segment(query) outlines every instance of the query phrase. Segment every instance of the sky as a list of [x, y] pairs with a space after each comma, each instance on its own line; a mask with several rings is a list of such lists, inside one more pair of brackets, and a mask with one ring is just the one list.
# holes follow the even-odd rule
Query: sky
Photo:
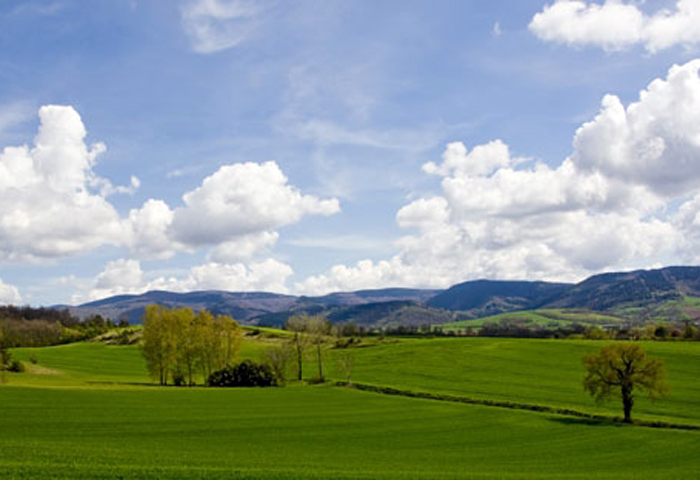
[[352, 0], [111, 0], [9, 0], [0, 2], [0, 304], [78, 304], [114, 295], [152, 290], [188, 291], [209, 289], [319, 295], [334, 291], [390, 287], [444, 288], [473, 278], [578, 281], [600, 272], [700, 263], [700, 0], [517, 0]]

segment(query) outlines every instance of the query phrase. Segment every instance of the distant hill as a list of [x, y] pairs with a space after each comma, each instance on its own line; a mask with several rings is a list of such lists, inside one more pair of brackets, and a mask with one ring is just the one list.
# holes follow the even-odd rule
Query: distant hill
[[604, 311], [625, 306], [643, 307], [653, 304], [681, 298], [685, 296], [695, 297], [700, 296], [700, 267], [668, 267], [663, 269], [653, 270], [642, 270], [620, 273], [608, 273], [593, 276], [567, 289], [555, 299], [548, 301], [545, 306], [551, 308], [582, 308], [598, 311]]
[[426, 302], [431, 307], [455, 311], [462, 311], [475, 317], [482, 317], [511, 311], [528, 310], [559, 297], [572, 287], [572, 284], [543, 282], [476, 280], [462, 283], [454, 286], [434, 296]]
[[318, 303], [312, 303], [302, 304], [295, 310], [266, 314], [257, 317], [253, 320], [257, 325], [268, 326], [282, 326], [290, 316], [302, 313], [313, 315], [324, 315], [334, 324], [352, 322], [359, 326], [376, 328], [381, 327], [418, 326], [440, 324], [454, 321], [457, 317], [453, 312], [449, 312], [442, 309], [432, 308], [416, 302], [407, 300], [390, 300], [377, 302], [349, 305], [322, 305]]
[[443, 291], [441, 290], [412, 289], [404, 288], [388, 288], [384, 289], [365, 290], [350, 292], [339, 292], [317, 297], [299, 297], [299, 302], [307, 302], [318, 303], [330, 306], [336, 306], [359, 305], [370, 303], [375, 303], [395, 301], [408, 301], [422, 303]]
[[152, 304], [157, 304], [172, 308], [177, 307], [187, 307], [197, 310], [204, 308], [215, 314], [227, 314], [244, 324], [282, 325], [289, 316], [299, 313], [320, 314], [328, 315], [343, 307], [400, 301], [419, 305], [440, 291], [412, 289], [393, 288], [390, 289], [365, 290], [354, 292], [341, 292], [319, 297], [294, 296], [263, 292], [245, 292], [203, 291], [184, 293], [178, 293], [163, 291], [152, 291], [138, 295], [121, 295], [84, 304], [77, 307], [69, 307], [69, 312], [82, 318], [97, 314], [114, 319], [126, 318], [132, 323], [140, 323], [145, 307]]
[[366, 326], [424, 325], [490, 316], [510, 312], [547, 308], [585, 310], [626, 316], [633, 315], [656, 318], [660, 315], [666, 318], [695, 317], [700, 310], [700, 305], [685, 300], [700, 296], [700, 267], [667, 267], [667, 268], [595, 275], [577, 284], [543, 282], [482, 280], [470, 281], [455, 285], [446, 290], [394, 288], [334, 293], [318, 297], [285, 295], [265, 292], [241, 292], [207, 291], [184, 293], [154, 291], [139, 295], [121, 295], [69, 308], [70, 312], [83, 318], [96, 313], [116, 320], [125, 317], [132, 323], [139, 323], [146, 305], [159, 304], [171, 307], [205, 308], [217, 314], [229, 314], [242, 323], [252, 325], [282, 325], [290, 315], [302, 313], [325, 315], [335, 323], [350, 321]]
[[197, 310], [204, 308], [216, 314], [227, 314], [244, 323], [254, 317], [265, 313], [283, 311], [291, 307], [296, 302], [297, 297], [286, 295], [262, 292], [243, 292], [203, 291], [184, 293], [178, 293], [163, 291], [152, 291], [139, 295], [123, 295], [112, 297], [70, 308], [70, 312], [83, 318], [98, 313], [105, 317], [115, 319], [126, 318], [132, 323], [140, 323], [145, 307], [152, 304], [157, 304], [172, 308], [177, 307], [187, 307]]

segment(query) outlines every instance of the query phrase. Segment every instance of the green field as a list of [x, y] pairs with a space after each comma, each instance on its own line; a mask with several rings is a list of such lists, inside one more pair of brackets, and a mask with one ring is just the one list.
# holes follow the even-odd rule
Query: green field
[[[469, 337], [465, 338], [409, 339], [397, 343], [358, 349], [352, 379], [356, 382], [388, 386], [417, 391], [427, 391], [468, 396], [477, 398], [501, 400], [575, 408], [593, 413], [620, 415], [620, 406], [614, 403], [598, 406], [584, 394], [581, 381], [584, 375], [582, 359], [586, 353], [593, 352], [608, 342], [572, 340], [501, 339], [492, 338]], [[635, 410], [637, 416], [652, 420], [700, 424], [700, 342], [642, 342], [649, 354], [663, 359], [666, 363], [671, 394], [653, 404], [643, 397], [638, 398]]]
[[661, 324], [668, 323], [669, 321], [678, 323], [697, 318], [700, 314], [700, 298], [686, 296], [680, 298], [657, 303], [653, 303], [647, 307], [621, 306], [615, 309], [614, 313], [629, 318], [636, 319], [640, 319], [644, 322], [649, 323]]
[[478, 329], [488, 324], [495, 324], [507, 320], [531, 328], [537, 327], [546, 328], [568, 327], [575, 323], [586, 326], [616, 325], [624, 321], [622, 317], [589, 311], [581, 311], [573, 309], [539, 309], [541, 310], [521, 311], [503, 313], [486, 317], [463, 320], [437, 325], [445, 332], [456, 332], [471, 329]]
[[[0, 477], [7, 478], [193, 478], [457, 478], [692, 478], [700, 475], [700, 432], [625, 426], [549, 414], [374, 394], [335, 386], [294, 384], [277, 389], [225, 389], [152, 387], [137, 347], [84, 343], [50, 348], [15, 350], [15, 357], [27, 360], [34, 355], [33, 373], [8, 374], [8, 383], [0, 387]], [[616, 404], [597, 408], [581, 389], [581, 355], [600, 346], [599, 342], [462, 338], [454, 339], [411, 339], [355, 349], [354, 381], [424, 391], [562, 406], [618, 414]], [[634, 412], [639, 416], [700, 425], [700, 343], [648, 343], [644, 348], [667, 361], [671, 396], [653, 405], [640, 401]], [[260, 356], [270, 341], [245, 341], [245, 356]], [[329, 351], [328, 367], [339, 352]], [[313, 362], [306, 369], [312, 375]]]

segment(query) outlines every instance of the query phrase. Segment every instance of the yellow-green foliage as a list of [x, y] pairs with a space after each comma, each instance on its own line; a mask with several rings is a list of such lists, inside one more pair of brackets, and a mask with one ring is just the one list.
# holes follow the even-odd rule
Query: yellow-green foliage
[[171, 378], [175, 384], [187, 383], [192, 386], [199, 372], [204, 382], [214, 371], [234, 363], [239, 350], [242, 333], [240, 326], [231, 317], [224, 315], [215, 316], [203, 309], [197, 315], [189, 308], [168, 309], [157, 305], [147, 306], [144, 316], [143, 329], [143, 354], [146, 359], [148, 369], [154, 379], [165, 386]]

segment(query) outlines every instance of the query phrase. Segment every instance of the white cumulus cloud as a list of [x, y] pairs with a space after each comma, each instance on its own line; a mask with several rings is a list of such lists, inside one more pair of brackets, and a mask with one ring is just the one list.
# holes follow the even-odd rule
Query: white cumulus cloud
[[292, 268], [288, 265], [273, 259], [268, 259], [263, 261], [246, 264], [240, 262], [231, 264], [211, 262], [192, 268], [189, 277], [181, 283], [181, 289], [186, 290], [207, 290], [212, 289], [234, 291], [270, 291], [280, 293], [287, 293], [286, 281], [288, 277], [293, 274]]
[[225, 263], [242, 259], [250, 258], [257, 254], [270, 248], [276, 244], [279, 238], [279, 232], [264, 231], [247, 235], [227, 241], [218, 245], [211, 250], [208, 255], [208, 259], [220, 263]]
[[[118, 189], [92, 171], [98, 156], [106, 147], [100, 143], [89, 146], [85, 144], [86, 130], [79, 115], [71, 106], [43, 106], [39, 111], [40, 127], [33, 146], [7, 147], [0, 154], [0, 204], [4, 206], [0, 212], [0, 260], [24, 261], [52, 258], [75, 254], [105, 244], [121, 244], [127, 233], [116, 210], [104, 197], [104, 193], [113, 193]], [[132, 186], [137, 186], [139, 180], [133, 179]]]
[[[143, 283], [143, 272], [138, 261], [130, 259], [120, 259], [108, 262], [105, 268], [91, 283], [89, 292], [87, 296], [87, 300], [95, 300], [115, 295], [126, 294], [135, 294], [143, 292], [145, 287]], [[79, 299], [83, 299], [79, 296], [75, 296], [74, 300]]]
[[559, 0], [547, 6], [534, 16], [529, 26], [530, 30], [542, 40], [567, 44], [573, 46], [597, 46], [609, 51], [621, 50], [639, 44], [644, 45], [649, 52], [656, 52], [677, 45], [691, 46], [700, 42], [700, 4], [695, 0], [678, 0], [673, 10], [663, 9], [650, 16], [642, 11], [636, 3], [617, 0], [607, 0], [603, 3], [595, 3], [579, 0]]
[[[464, 280], [479, 278], [573, 280], [600, 271], [651, 265], [672, 257], [698, 261], [697, 248], [700, 232], [700, 59], [671, 68], [666, 79], [657, 79], [641, 92], [638, 100], [625, 107], [615, 95], [604, 97], [599, 115], [576, 131], [573, 153], [556, 167], [512, 157], [508, 146], [498, 140], [469, 150], [460, 142], [448, 144], [441, 161], [424, 164], [424, 172], [441, 177], [440, 194], [417, 199], [397, 211], [398, 226], [415, 230], [397, 241], [399, 252], [385, 261], [364, 260], [353, 266], [337, 265], [324, 274], [311, 277], [295, 285], [299, 292], [311, 294], [343, 289], [382, 287], [393, 285], [445, 287]], [[674, 214], [674, 204], [682, 206]]]
[[[226, 263], [210, 262], [192, 267], [186, 274], [179, 276], [158, 276], [149, 279], [149, 273], [143, 271], [139, 261], [131, 259], [121, 259], [108, 262], [104, 270], [94, 278], [84, 283], [78, 292], [73, 297], [73, 302], [77, 304], [123, 294], [138, 294], [153, 290], [164, 290], [180, 292], [208, 290], [247, 291], [268, 291], [282, 293], [289, 292], [286, 284], [288, 277], [294, 273], [289, 265], [270, 258], [259, 262], [246, 262]], [[3, 298], [3, 284], [0, 283], [0, 302]]]
[[204, 247], [213, 247], [208, 256], [210, 260], [221, 262], [253, 257], [272, 247], [279, 238], [278, 229], [297, 222], [307, 215], [332, 215], [340, 210], [338, 199], [321, 199], [315, 196], [302, 194], [297, 188], [289, 184], [287, 178], [274, 161], [259, 163], [241, 163], [222, 166], [213, 174], [205, 178], [199, 187], [183, 195], [183, 206], [173, 209], [162, 200], [149, 199], [140, 209], [132, 209], [129, 214], [129, 239], [127, 243], [136, 256], [148, 258], [169, 258], [179, 251], [192, 251]]
[[660, 194], [671, 196], [686, 193], [700, 186], [700, 163], [697, 158], [700, 144], [700, 79], [698, 75], [700, 60], [695, 60], [681, 66], [673, 66], [666, 79], [656, 79], [640, 95], [640, 100], [625, 107], [615, 95], [609, 95], [604, 98], [601, 111], [595, 119], [579, 128], [575, 136], [573, 161], [580, 167], [587, 170], [596, 170], [611, 178], [645, 185]]
[[[269, 232], [286, 225], [298, 222], [304, 215], [330, 215], [339, 212], [339, 202], [335, 199], [323, 200], [311, 195], [304, 195], [296, 188], [288, 184], [288, 180], [274, 161], [261, 164], [247, 163], [222, 166], [216, 173], [204, 179], [201, 186], [183, 196], [185, 206], [175, 210], [171, 233], [174, 238], [186, 244], [195, 245], [219, 244], [260, 232]], [[269, 243], [267, 239], [262, 238], [264, 244]]]
[[22, 303], [22, 298], [18, 290], [15, 286], [4, 283], [0, 278], [0, 305], [18, 305]]

